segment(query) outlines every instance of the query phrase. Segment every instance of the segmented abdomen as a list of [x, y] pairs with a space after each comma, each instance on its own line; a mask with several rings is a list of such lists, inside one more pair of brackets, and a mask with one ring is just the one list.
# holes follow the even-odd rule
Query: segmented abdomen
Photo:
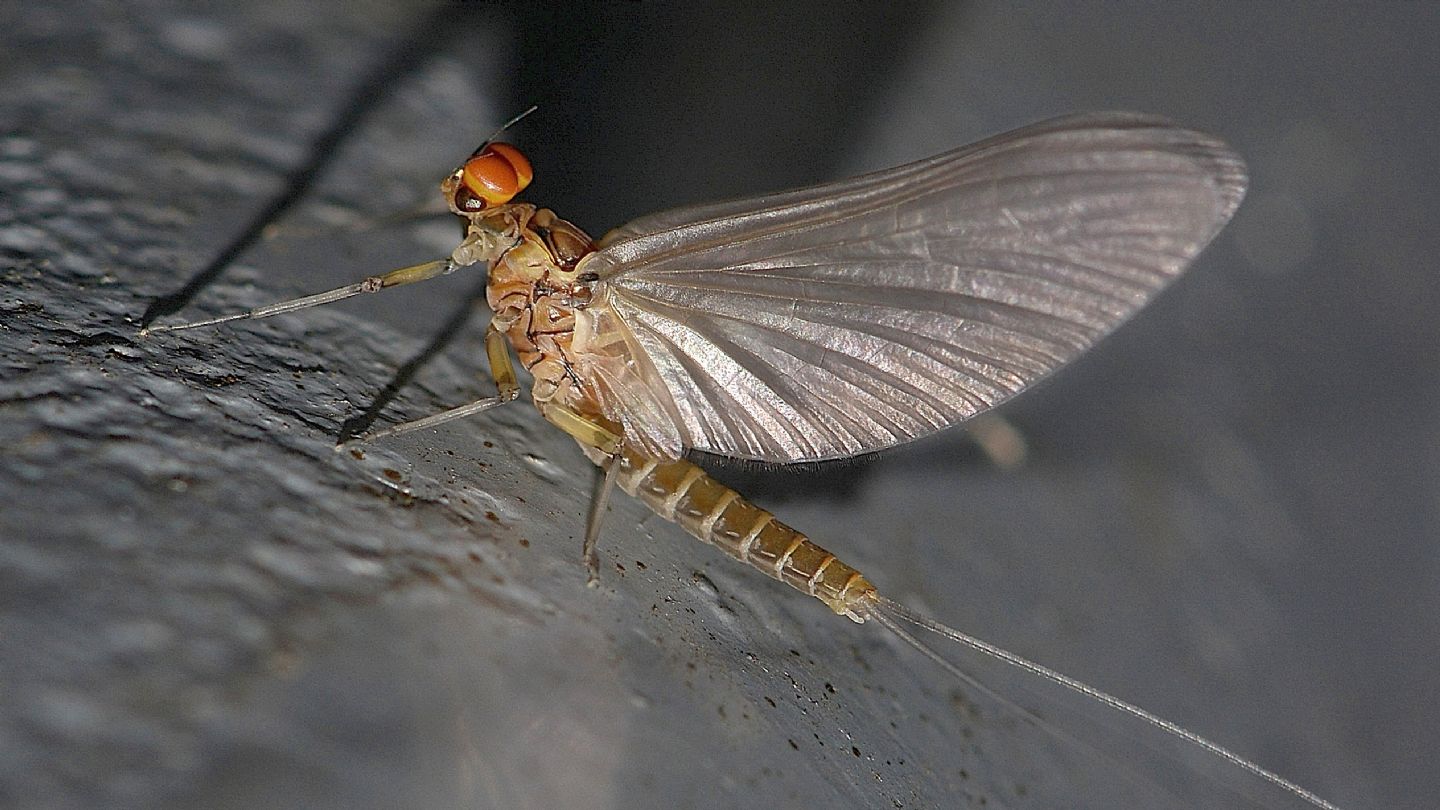
[[707, 476], [699, 467], [685, 460], [659, 461], [626, 450], [619, 457], [618, 485], [625, 491], [639, 499], [662, 517], [675, 522], [698, 539], [718, 547], [731, 556], [826, 603], [835, 612], [863, 622], [863, 617], [852, 609], [859, 599], [875, 589], [861, 574], [766, 511], [750, 503], [733, 490]]

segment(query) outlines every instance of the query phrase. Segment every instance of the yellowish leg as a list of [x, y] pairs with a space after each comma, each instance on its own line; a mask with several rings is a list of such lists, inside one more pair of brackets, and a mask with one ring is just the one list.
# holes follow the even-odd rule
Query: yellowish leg
[[585, 446], [594, 448], [606, 455], [613, 456], [621, 448], [622, 436], [598, 422], [562, 406], [548, 403], [539, 406], [545, 418]]
[[249, 319], [258, 319], [332, 303], [362, 294], [378, 292], [383, 289], [429, 280], [452, 272], [460, 266], [452, 259], [441, 259], [397, 269], [378, 276], [371, 276], [359, 282], [332, 290], [260, 307], [244, 312], [197, 321], [170, 325], [154, 325], [141, 330], [141, 336], [151, 333], [177, 331]]
[[349, 441], [345, 445], [371, 441], [421, 429], [431, 428], [450, 421], [482, 412], [516, 399], [519, 393], [519, 388], [514, 367], [508, 350], [505, 336], [492, 325], [486, 334], [486, 347], [491, 375], [498, 389], [498, 395], [480, 400], [413, 421], [399, 424], [380, 430], [364, 434]]
[[616, 484], [620, 467], [619, 459], [622, 437], [604, 425], [561, 406], [546, 404], [541, 410], [547, 420], [559, 427], [586, 447], [594, 448], [604, 460], [599, 462], [604, 474], [597, 487], [587, 515], [585, 538], [582, 547], [582, 557], [587, 573], [587, 586], [598, 587], [599, 582], [598, 541], [603, 518], [610, 494]]
[[598, 483], [587, 515], [585, 536], [582, 546], [582, 556], [587, 575], [587, 586], [592, 588], [599, 587], [599, 564], [597, 548], [601, 524], [608, 502], [609, 496], [616, 483], [621, 465], [617, 456], [611, 455], [603, 466], [604, 474]]

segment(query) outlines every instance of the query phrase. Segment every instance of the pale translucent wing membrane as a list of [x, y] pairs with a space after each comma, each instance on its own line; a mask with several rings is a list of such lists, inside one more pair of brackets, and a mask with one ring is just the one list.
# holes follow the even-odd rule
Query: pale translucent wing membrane
[[672, 395], [648, 358], [660, 350], [648, 332], [637, 333], [624, 323], [617, 312], [601, 298], [592, 302], [591, 306], [577, 310], [573, 360], [580, 377], [589, 382], [606, 415], [622, 425], [625, 437], [657, 458], [678, 458], [684, 451], [684, 440], [680, 433], [682, 419]]
[[644, 355], [625, 365], [595, 359], [606, 368], [601, 401], [631, 436], [653, 452], [676, 456], [686, 448], [776, 462], [822, 460], [872, 451], [921, 437], [991, 408], [1075, 357], [1130, 316], [1180, 272], [1230, 218], [1245, 190], [1245, 165], [1221, 141], [1153, 119], [1124, 113], [1060, 118], [907, 166], [815, 188], [683, 209], [642, 218], [614, 232], [584, 268], [601, 275], [596, 305], [610, 309], [630, 334], [608, 346]]

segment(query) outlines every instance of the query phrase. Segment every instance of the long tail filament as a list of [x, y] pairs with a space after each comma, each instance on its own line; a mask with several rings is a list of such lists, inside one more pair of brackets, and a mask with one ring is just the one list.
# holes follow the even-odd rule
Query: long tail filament
[[1340, 810], [1336, 805], [1266, 769], [1176, 724], [1091, 686], [960, 631], [936, 622], [874, 592], [864, 595], [854, 607], [857, 614], [866, 619], [873, 619], [961, 681], [1020, 712], [1060, 736], [1070, 738], [1033, 712], [998, 695], [960, 667], [910, 632], [906, 626], [919, 628], [942, 637], [1104, 706], [1121, 716], [1137, 720], [1174, 738], [1204, 751], [1228, 765], [1238, 768], [1296, 799], [1323, 810]]

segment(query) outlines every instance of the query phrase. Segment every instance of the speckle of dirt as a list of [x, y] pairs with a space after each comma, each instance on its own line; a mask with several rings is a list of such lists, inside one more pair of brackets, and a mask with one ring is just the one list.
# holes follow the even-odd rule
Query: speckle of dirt
[[492, 522], [498, 523], [501, 521], [496, 514], [492, 511], [485, 511], [485, 517]]
[[491, 441], [485, 440], [483, 442], [483, 446], [488, 449], [493, 449], [494, 445]]
[[349, 451], [353, 458], [357, 460], [362, 460], [365, 458], [365, 454], [362, 449], [357, 448], [353, 448]]
[[400, 481], [403, 477], [399, 471], [391, 468], [386, 468], [382, 470], [384, 476], [393, 481]]
[[518, 540], [520, 546], [526, 548], [530, 547], [530, 541], [523, 537]]

